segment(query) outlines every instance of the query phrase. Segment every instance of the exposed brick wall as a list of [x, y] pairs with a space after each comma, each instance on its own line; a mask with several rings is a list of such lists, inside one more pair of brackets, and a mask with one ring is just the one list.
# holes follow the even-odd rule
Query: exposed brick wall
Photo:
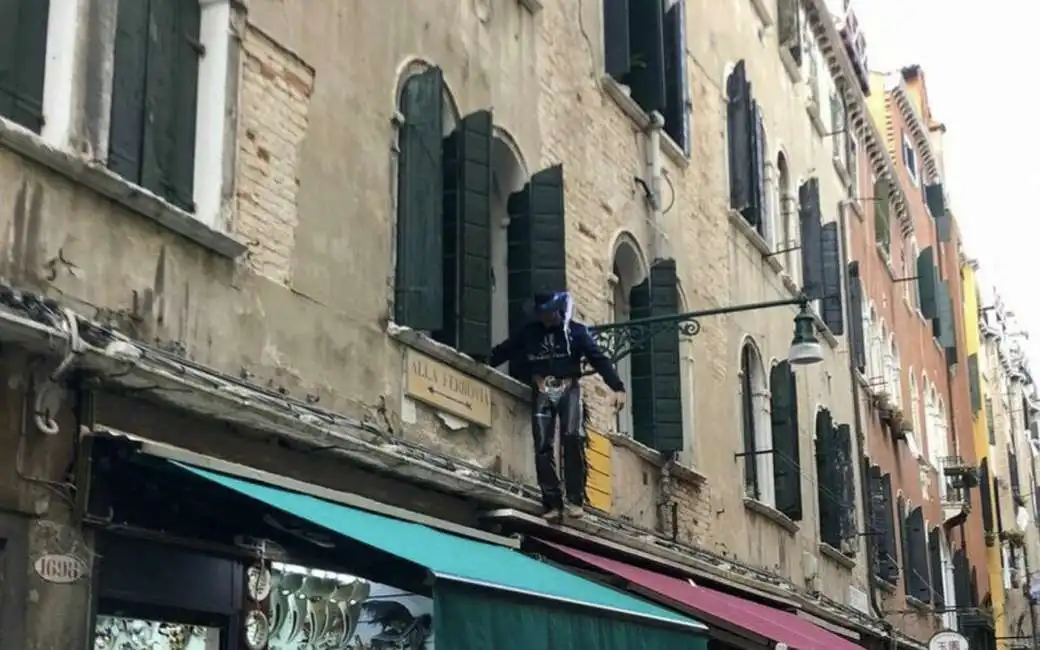
[[309, 105], [314, 86], [314, 69], [253, 25], [247, 25], [242, 42], [243, 60], [239, 114], [237, 211], [234, 223], [235, 232], [249, 242], [248, 265], [257, 272], [287, 285], [291, 279], [295, 234], [298, 222], [297, 200], [300, 148], [307, 133]]

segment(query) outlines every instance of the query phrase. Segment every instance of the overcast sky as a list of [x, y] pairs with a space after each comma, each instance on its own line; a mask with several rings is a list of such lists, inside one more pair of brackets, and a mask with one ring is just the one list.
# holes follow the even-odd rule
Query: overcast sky
[[1040, 31], [1040, 3], [1035, 0], [988, 0], [983, 3], [934, 0], [852, 0], [867, 41], [869, 67], [877, 71], [893, 71], [911, 63], [923, 66], [933, 117], [947, 125], [945, 167], [950, 202], [963, 232], [966, 254], [979, 260], [984, 281], [994, 285], [1033, 336], [1028, 348], [1034, 370], [1040, 368], [1040, 280], [1031, 261], [1040, 258], [1040, 229], [1032, 226], [1040, 216], [1034, 196], [1040, 193], [1040, 130], [1037, 126], [1037, 97], [1033, 86], [1040, 60]]

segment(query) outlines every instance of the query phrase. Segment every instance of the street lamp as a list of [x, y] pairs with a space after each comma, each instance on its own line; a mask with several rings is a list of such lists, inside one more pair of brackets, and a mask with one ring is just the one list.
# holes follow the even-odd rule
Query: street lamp
[[800, 309], [794, 320], [794, 334], [788, 356], [788, 362], [794, 365], [809, 365], [821, 362], [823, 358], [822, 348], [816, 335], [815, 320], [811, 312], [808, 297], [803, 295], [795, 298], [708, 309], [677, 314], [672, 314], [591, 326], [592, 337], [608, 357], [615, 363], [648, 344], [656, 335], [676, 330], [683, 336], [693, 336], [699, 333], [701, 328], [699, 319], [710, 316], [760, 310], [795, 305]]

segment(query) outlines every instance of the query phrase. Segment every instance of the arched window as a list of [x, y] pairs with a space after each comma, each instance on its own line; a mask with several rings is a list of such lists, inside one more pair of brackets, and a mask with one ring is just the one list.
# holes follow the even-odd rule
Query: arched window
[[748, 497], [770, 504], [773, 502], [773, 462], [770, 454], [757, 454], [753, 452], [769, 450], [771, 443], [771, 430], [768, 418], [768, 393], [762, 359], [757, 348], [752, 340], [747, 340], [742, 347], [740, 355], [740, 407], [743, 444], [744, 479], [745, 493]]
[[[613, 264], [612, 322], [626, 322], [631, 319], [631, 306], [630, 301], [632, 289], [646, 280], [649, 272], [643, 257], [634, 240], [623, 236], [615, 248]], [[630, 400], [617, 414], [616, 426], [618, 433], [631, 437], [634, 432], [632, 405]], [[617, 362], [617, 369], [626, 386], [632, 386], [632, 373], [631, 356], [626, 356]]]
[[795, 248], [799, 246], [798, 213], [798, 202], [793, 190], [790, 170], [785, 154], [780, 152], [777, 158], [779, 220], [781, 231], [781, 241], [777, 244], [777, 249], [786, 251], [783, 255], [783, 262], [787, 273], [796, 286], [801, 286], [800, 268], [798, 252]]
[[873, 305], [870, 306], [869, 320], [870, 326], [869, 331], [870, 335], [868, 341], [869, 350], [868, 359], [868, 382], [873, 386], [877, 386], [883, 379], [883, 370], [884, 364], [883, 353], [881, 344], [882, 338], [883, 325], [879, 320], [878, 315]]
[[921, 419], [920, 398], [919, 389], [912, 370], [909, 374], [909, 421], [914, 433], [919, 441], [924, 434], [921, 427]]
[[899, 354], [896, 344], [894, 333], [889, 333], [888, 335], [886, 348], [887, 352], [886, 356], [887, 366], [887, 385], [893, 404], [898, 406], [902, 404], [901, 371]]

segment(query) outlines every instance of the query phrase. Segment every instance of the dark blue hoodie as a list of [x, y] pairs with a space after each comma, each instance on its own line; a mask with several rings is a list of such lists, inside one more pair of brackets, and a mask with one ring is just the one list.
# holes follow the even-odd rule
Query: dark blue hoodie
[[[624, 391], [625, 387], [612, 362], [603, 352], [592, 337], [587, 326], [572, 319], [565, 324], [549, 328], [540, 321], [529, 322], [505, 341], [493, 348], [488, 363], [493, 368], [505, 363], [517, 361], [524, 364], [531, 375], [576, 378], [582, 377], [582, 360], [587, 361], [611, 389], [617, 392]], [[564, 336], [564, 327], [568, 327], [569, 337]]]

